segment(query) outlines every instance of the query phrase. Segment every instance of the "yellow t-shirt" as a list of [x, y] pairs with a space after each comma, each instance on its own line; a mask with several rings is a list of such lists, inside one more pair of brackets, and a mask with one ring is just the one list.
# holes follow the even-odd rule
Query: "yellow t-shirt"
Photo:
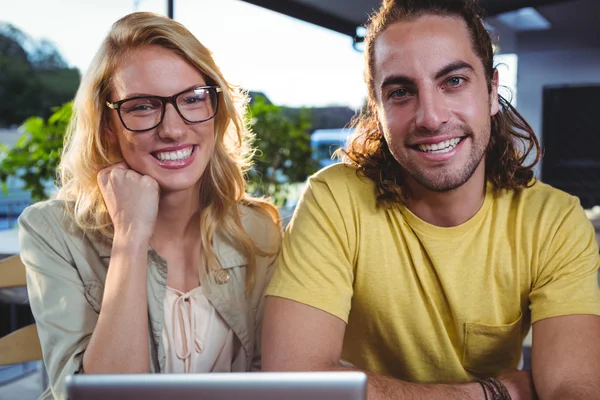
[[358, 368], [412, 382], [461, 383], [479, 377], [495, 375], [508, 367], [517, 367], [520, 359], [522, 342], [532, 322], [549, 317], [573, 314], [600, 314], [600, 291], [597, 281], [599, 254], [593, 228], [576, 198], [540, 182], [530, 188], [517, 191], [502, 191], [497, 197], [488, 189], [482, 207], [472, 218], [460, 226], [443, 228], [426, 223], [402, 206], [389, 210], [376, 207], [375, 187], [372, 181], [357, 176], [354, 168], [339, 164], [323, 170], [311, 178], [286, 233], [279, 262], [267, 294], [290, 299], [321, 309], [347, 322], [342, 358]]

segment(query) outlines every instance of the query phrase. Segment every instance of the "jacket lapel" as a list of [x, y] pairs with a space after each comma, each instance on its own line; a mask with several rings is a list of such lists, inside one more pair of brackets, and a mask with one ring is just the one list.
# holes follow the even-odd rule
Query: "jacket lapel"
[[223, 284], [211, 275], [207, 276], [202, 283], [204, 288], [206, 297], [239, 339], [246, 355], [248, 365], [250, 365], [253, 351], [252, 343], [254, 343], [254, 323], [250, 321], [248, 305], [245, 292], [245, 284], [247, 259], [226, 239], [221, 236], [213, 239], [213, 247], [221, 266], [229, 275], [229, 280]]

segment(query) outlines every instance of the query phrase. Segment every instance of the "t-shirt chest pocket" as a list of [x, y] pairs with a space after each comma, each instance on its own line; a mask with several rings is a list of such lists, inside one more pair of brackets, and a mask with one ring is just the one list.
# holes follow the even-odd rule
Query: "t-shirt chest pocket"
[[520, 360], [522, 344], [522, 316], [520, 313], [518, 319], [508, 324], [498, 325], [493, 325], [471, 322], [465, 322], [465, 331], [464, 348], [462, 361], [463, 367], [475, 376], [482, 377], [495, 376], [507, 368], [516, 368]]

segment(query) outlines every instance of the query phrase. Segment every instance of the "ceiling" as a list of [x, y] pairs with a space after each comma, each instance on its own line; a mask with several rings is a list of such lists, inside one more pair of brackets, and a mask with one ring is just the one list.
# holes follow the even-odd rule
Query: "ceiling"
[[[480, 4], [485, 11], [488, 24], [500, 31], [505, 36], [515, 36], [508, 41], [513, 45], [510, 51], [535, 51], [539, 49], [548, 50], [555, 41], [556, 50], [565, 47], [600, 47], [600, 0], [480, 0]], [[361, 38], [356, 36], [356, 28], [365, 24], [369, 14], [379, 7], [381, 0], [242, 0], [247, 2], [345, 34], [360, 42]], [[533, 7], [550, 22], [552, 28], [542, 31], [516, 31], [494, 18], [499, 14], [517, 10], [526, 7]]]

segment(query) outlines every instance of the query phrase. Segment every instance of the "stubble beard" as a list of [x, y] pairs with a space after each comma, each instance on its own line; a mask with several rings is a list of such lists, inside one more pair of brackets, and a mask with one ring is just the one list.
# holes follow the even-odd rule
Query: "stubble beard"
[[[448, 192], [457, 189], [469, 181], [481, 163], [485, 155], [491, 136], [489, 134], [487, 141], [480, 141], [479, 143], [474, 140], [475, 136], [472, 130], [468, 127], [464, 126], [460, 128], [462, 136], [466, 137], [462, 140], [471, 140], [471, 151], [467, 160], [458, 170], [441, 169], [438, 171], [425, 171], [404, 159], [400, 152], [394, 151], [393, 147], [388, 145], [393, 156], [399, 164], [415, 183], [430, 191], [437, 192]], [[478, 137], [482, 138], [486, 128], [489, 132], [490, 126], [488, 125], [482, 129]]]

